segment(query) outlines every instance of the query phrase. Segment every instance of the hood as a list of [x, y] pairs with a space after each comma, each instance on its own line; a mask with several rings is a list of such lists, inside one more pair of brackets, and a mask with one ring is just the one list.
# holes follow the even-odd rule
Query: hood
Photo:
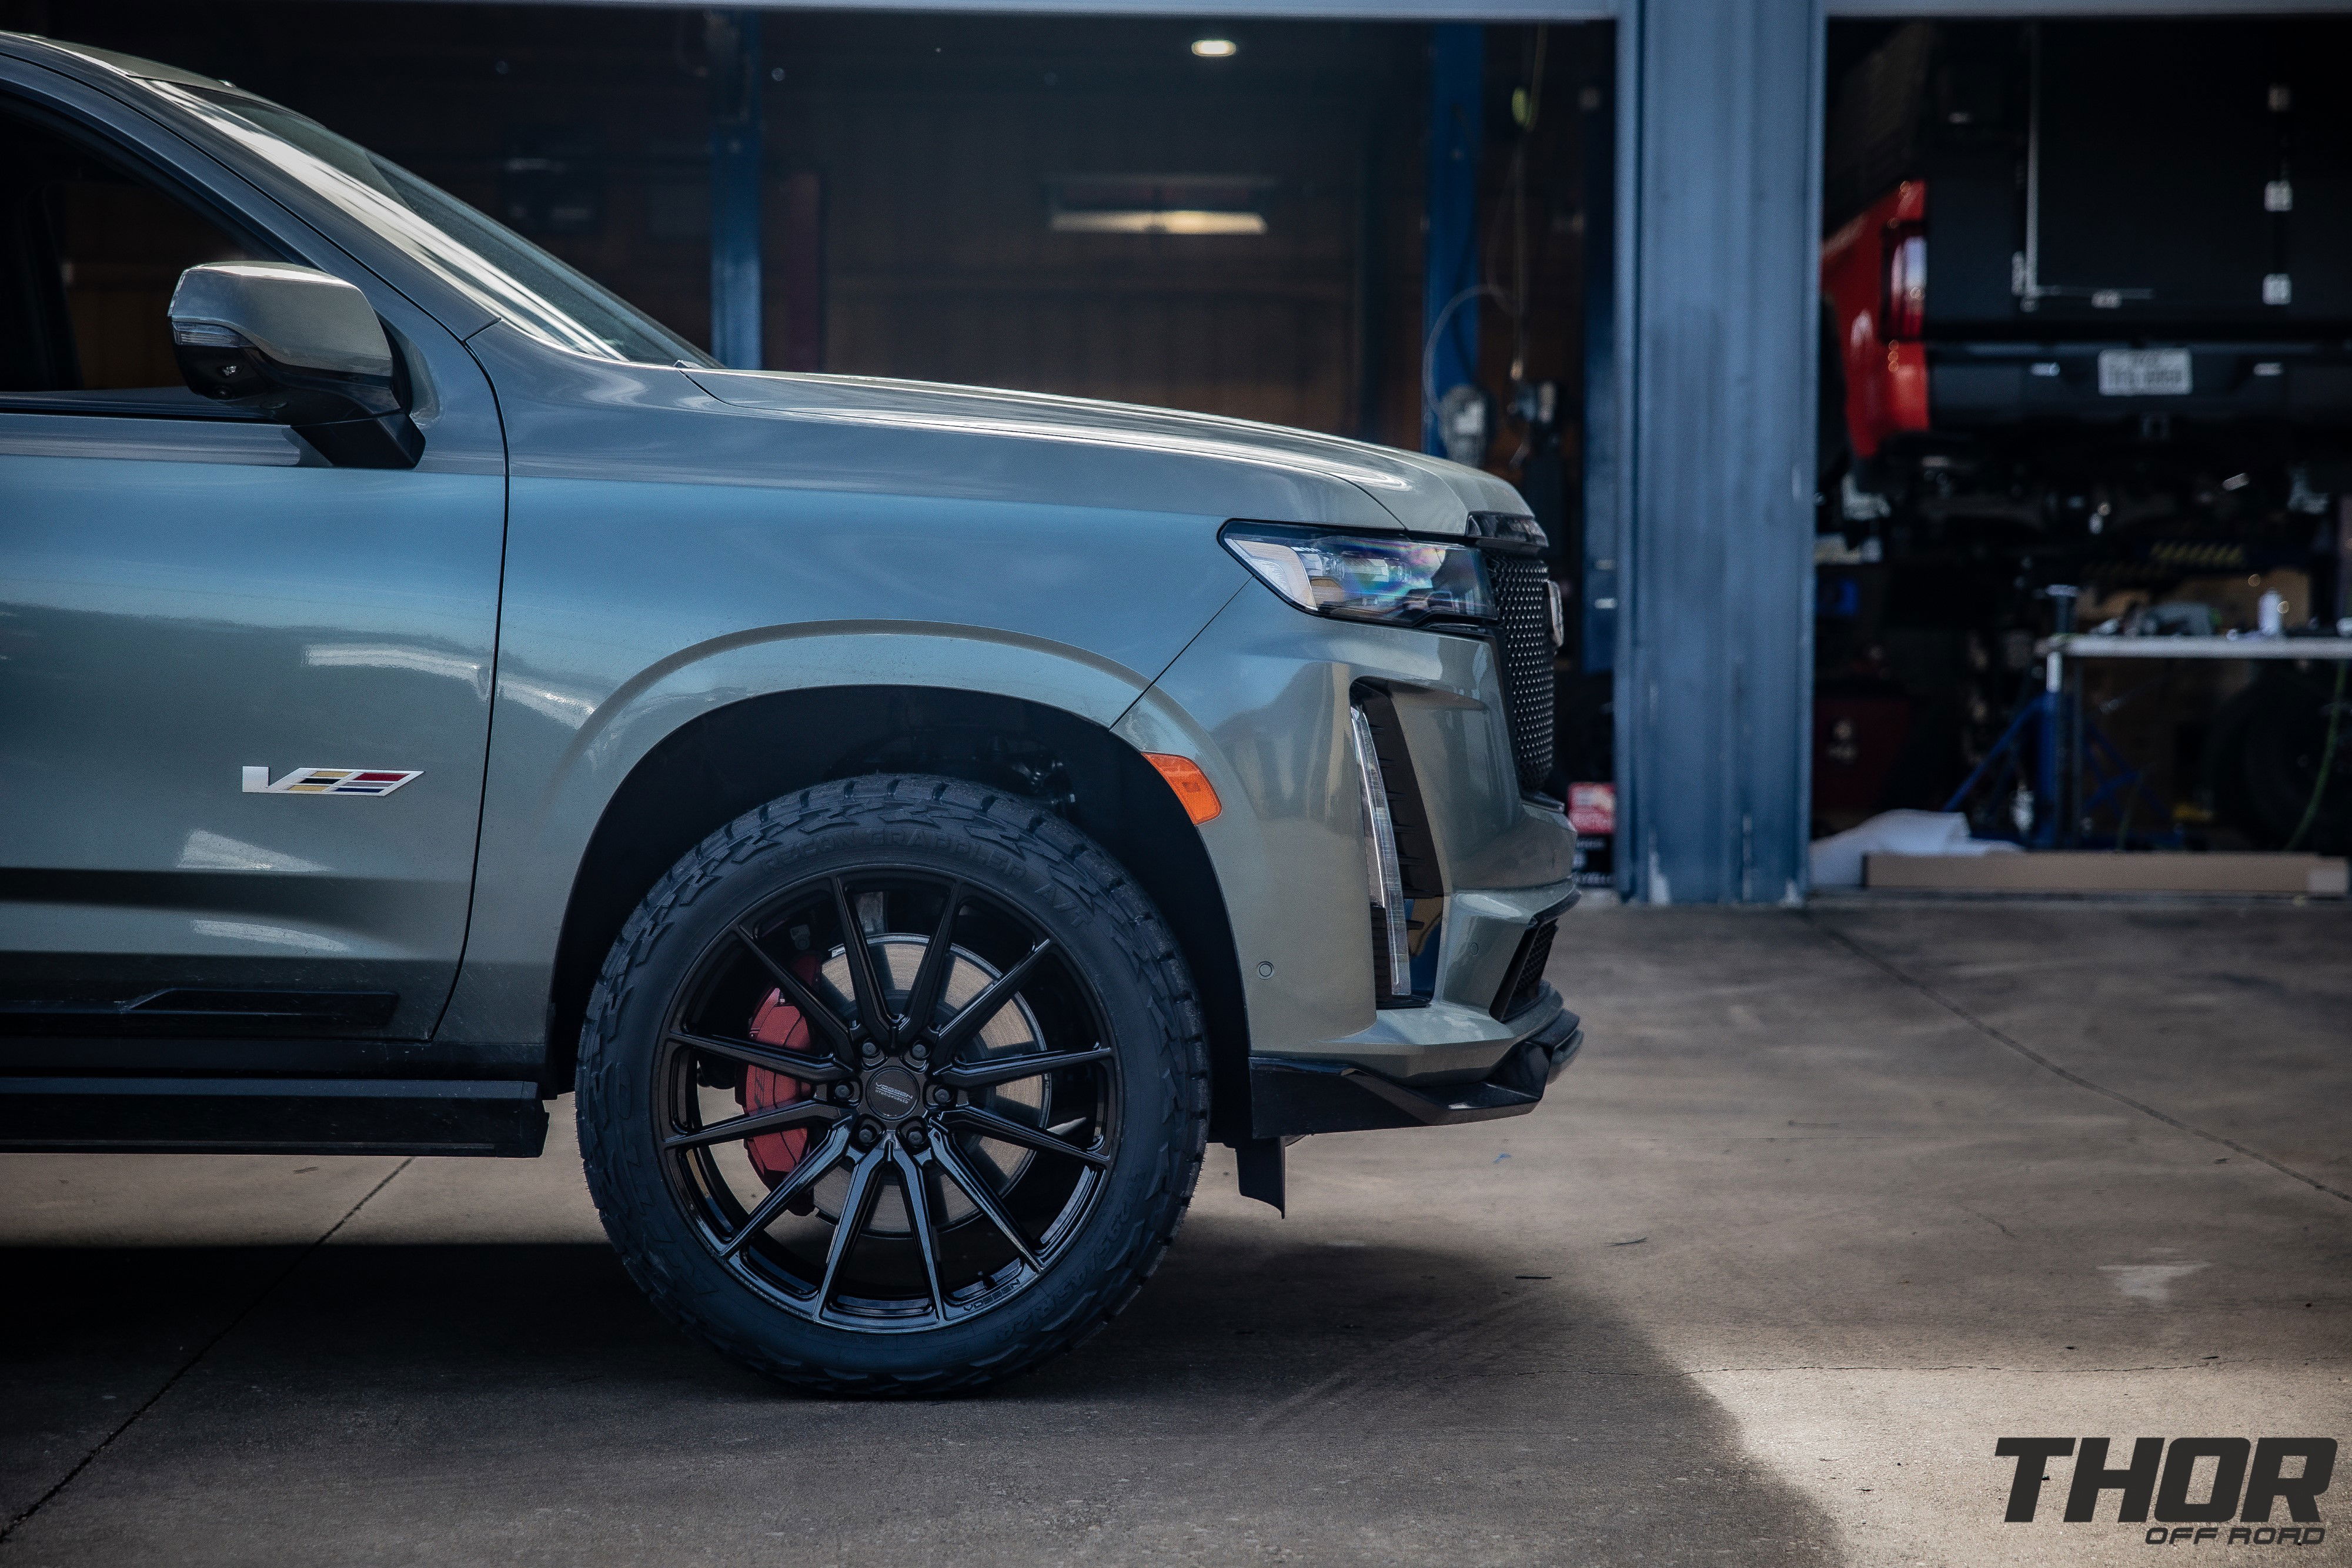
[[687, 373], [709, 395], [730, 406], [838, 428], [958, 435], [1071, 448], [1074, 455], [1108, 456], [1124, 452], [1158, 458], [1235, 465], [1297, 484], [1320, 482], [1349, 486], [1412, 533], [1460, 536], [1472, 512], [1526, 513], [1526, 504], [1510, 484], [1479, 470], [1409, 451], [1253, 422], [1088, 399], [864, 377], [695, 369]]

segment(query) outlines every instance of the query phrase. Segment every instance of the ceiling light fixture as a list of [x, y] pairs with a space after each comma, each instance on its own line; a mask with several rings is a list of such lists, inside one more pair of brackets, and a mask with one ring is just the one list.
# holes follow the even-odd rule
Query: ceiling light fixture
[[1259, 235], [1268, 232], [1264, 215], [1254, 212], [1229, 212], [1197, 209], [1165, 209], [1158, 210], [1109, 210], [1055, 213], [1049, 223], [1054, 233], [1151, 234], [1180, 235]]
[[1221, 37], [1204, 37], [1194, 40], [1190, 46], [1192, 53], [1198, 57], [1214, 59], [1230, 58], [1238, 53], [1238, 46], [1234, 40]]
[[1138, 174], [1064, 174], [1047, 182], [1049, 226], [1055, 233], [1190, 235], [1260, 235], [1268, 232], [1263, 200], [1277, 182], [1258, 175]]

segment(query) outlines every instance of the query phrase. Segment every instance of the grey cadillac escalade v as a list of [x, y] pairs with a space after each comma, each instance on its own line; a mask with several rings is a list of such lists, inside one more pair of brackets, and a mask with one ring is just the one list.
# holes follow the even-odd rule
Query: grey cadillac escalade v
[[1035, 395], [835, 376], [732, 372], [470, 208], [310, 121], [218, 81], [95, 50], [0, 36], [0, 1145], [12, 1148], [536, 1155], [550, 1099], [574, 1089], [587, 1176], [612, 1240], [662, 1311], [724, 1352], [798, 1386], [849, 1393], [950, 1389], [1013, 1374], [1083, 1338], [1129, 1300], [1169, 1245], [1212, 1137], [1235, 1148], [1244, 1192], [1281, 1204], [1283, 1145], [1301, 1134], [1499, 1117], [1529, 1110], [1582, 1039], [1542, 971], [1571, 883], [1574, 835], [1547, 782], [1559, 606], [1521, 498], [1497, 478], [1417, 455], [1233, 421]]

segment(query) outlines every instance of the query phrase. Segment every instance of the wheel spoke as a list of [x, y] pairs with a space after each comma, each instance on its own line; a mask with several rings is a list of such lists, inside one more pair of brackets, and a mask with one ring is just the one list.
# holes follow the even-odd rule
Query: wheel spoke
[[892, 1160], [898, 1169], [910, 1227], [921, 1256], [934, 1314], [944, 1323], [948, 1312], [940, 1277], [939, 1239], [932, 1214], [929, 1173], [904, 1151], [893, 1145]]
[[937, 1058], [950, 1063], [960, 1051], [1018, 991], [1053, 946], [1051, 939], [1040, 939], [1028, 953], [985, 988], [939, 1030]]
[[848, 1145], [850, 1123], [845, 1119], [834, 1124], [822, 1145], [803, 1157], [788, 1176], [769, 1193], [720, 1248], [721, 1258], [731, 1259], [778, 1216], [793, 1199], [815, 1184], [837, 1164]]
[[1039, 1266], [1034, 1251], [1000, 1202], [996, 1194], [974, 1173], [948, 1138], [940, 1136], [931, 1139], [931, 1154], [946, 1174], [990, 1222], [1006, 1238], [1024, 1262], [1034, 1268]]
[[939, 925], [925, 950], [910, 991], [906, 1013], [899, 1024], [898, 1044], [908, 1044], [929, 1027], [953, 965], [953, 931], [964, 894], [964, 883], [958, 880], [951, 882]]
[[672, 1030], [669, 1039], [694, 1050], [757, 1066], [804, 1082], [824, 1084], [843, 1081], [852, 1076], [851, 1071], [831, 1058], [817, 1057], [765, 1043]]
[[832, 1300], [840, 1269], [864, 1232], [880, 1191], [877, 1176], [885, 1157], [878, 1148], [860, 1157], [854, 1166], [848, 1189], [828, 1252], [824, 1273], [814, 1301], [815, 1311], [821, 1318]]
[[875, 967], [872, 947], [850, 900], [847, 888], [840, 877], [830, 880], [859, 1020], [868, 1043], [879, 1050], [894, 1040], [894, 1021]]
[[1025, 899], [996, 893], [986, 876], [834, 855], [745, 894], [717, 925], [663, 1003], [656, 1062], [666, 1096], [649, 1117], [658, 1174], [726, 1274], [766, 1293], [797, 1322], [841, 1331], [929, 1330], [972, 1322], [971, 1299], [1002, 1300], [1042, 1280], [1102, 1206], [1118, 1156], [1121, 1067], [1087, 967], [1040, 924]]
[[963, 1106], [946, 1111], [944, 1118], [951, 1126], [1040, 1152], [1070, 1157], [1096, 1169], [1105, 1169], [1110, 1162], [1106, 1155], [1076, 1145], [1040, 1129], [1032, 1127], [974, 1106]]
[[957, 1089], [978, 1089], [1000, 1084], [1108, 1059], [1115, 1054], [1108, 1047], [1097, 1046], [1085, 1051], [1045, 1052], [950, 1066], [932, 1074], [933, 1081]]
[[837, 1013], [785, 966], [770, 955], [749, 928], [739, 923], [732, 927], [735, 936], [754, 956], [769, 974], [785, 1000], [800, 1011], [814, 1030], [823, 1032], [835, 1051], [846, 1057], [850, 1041], [849, 1031]]
[[667, 1151], [710, 1145], [814, 1123], [827, 1125], [849, 1113], [848, 1109], [820, 1101], [805, 1100], [728, 1119], [694, 1130], [677, 1134], [665, 1140], [662, 1148]]

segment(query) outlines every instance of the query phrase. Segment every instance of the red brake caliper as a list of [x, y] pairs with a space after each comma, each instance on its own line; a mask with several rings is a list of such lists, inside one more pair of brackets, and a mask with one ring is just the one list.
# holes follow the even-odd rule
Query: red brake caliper
[[[750, 1038], [759, 1042], [797, 1051], [807, 1051], [812, 1031], [799, 1009], [783, 1001], [780, 991], [771, 990], [755, 1013], [748, 1030]], [[761, 1178], [771, 1189], [795, 1167], [806, 1151], [810, 1130], [799, 1127], [756, 1135], [745, 1141], [749, 1158]], [[736, 1097], [746, 1113], [772, 1109], [809, 1097], [811, 1085], [769, 1069], [747, 1065]], [[805, 982], [814, 982], [817, 967], [814, 957], [806, 957], [793, 966]]]

